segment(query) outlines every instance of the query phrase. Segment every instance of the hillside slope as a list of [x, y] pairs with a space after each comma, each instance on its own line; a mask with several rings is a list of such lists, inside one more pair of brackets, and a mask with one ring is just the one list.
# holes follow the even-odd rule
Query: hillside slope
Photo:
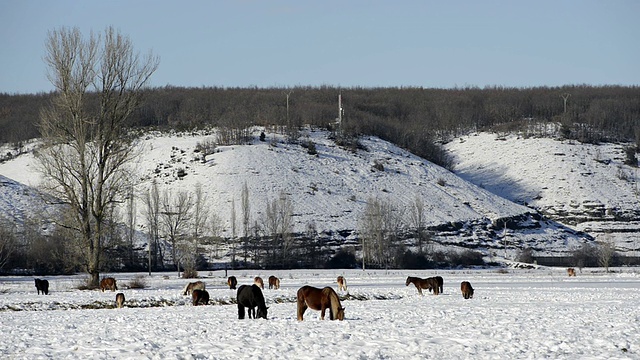
[[[589, 237], [554, 222], [541, 219], [532, 209], [507, 200], [471, 183], [448, 171], [376, 137], [366, 137], [359, 140], [366, 150], [351, 151], [336, 145], [327, 132], [308, 129], [302, 133], [301, 142], [314, 142], [318, 155], [309, 155], [307, 149], [298, 144], [287, 144], [278, 134], [268, 134], [265, 142], [258, 139], [261, 129], [255, 129], [252, 145], [218, 146], [216, 152], [203, 158], [201, 153], [196, 151], [197, 145], [215, 141], [215, 136], [206, 134], [147, 134], [140, 142], [141, 155], [131, 172], [139, 181], [136, 191], [140, 198], [156, 179], [161, 190], [169, 190], [173, 195], [182, 190], [192, 191], [200, 183], [209, 206], [223, 222], [223, 236], [231, 237], [231, 216], [234, 200], [238, 233], [241, 226], [241, 193], [244, 183], [249, 188], [251, 224], [264, 222], [267, 203], [285, 194], [293, 206], [294, 232], [301, 234], [313, 223], [321, 237], [339, 243], [356, 243], [358, 226], [368, 200], [378, 198], [394, 205], [404, 220], [408, 222], [412, 205], [420, 197], [425, 205], [425, 225], [434, 231], [434, 240], [442, 244], [476, 248], [492, 255], [506, 255], [511, 258], [522, 249], [532, 246], [540, 255], [565, 253]], [[0, 165], [0, 174], [25, 184], [36, 185], [38, 175], [33, 170], [33, 155], [23, 155]], [[138, 227], [144, 229], [143, 205], [138, 203]]]
[[537, 209], [547, 217], [578, 230], [588, 232], [599, 240], [613, 239], [619, 251], [632, 255], [640, 250], [640, 209], [637, 167], [625, 165], [625, 147], [632, 144], [583, 144], [568, 140], [563, 141], [546, 138], [523, 138], [513, 135], [505, 137], [489, 133], [479, 133], [454, 140], [445, 146], [456, 158], [456, 174], [465, 179], [493, 193], [510, 200]]

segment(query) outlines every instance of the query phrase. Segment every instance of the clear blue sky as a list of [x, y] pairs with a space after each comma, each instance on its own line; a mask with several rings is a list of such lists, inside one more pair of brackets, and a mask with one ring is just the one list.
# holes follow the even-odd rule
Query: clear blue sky
[[640, 1], [635, 0], [449, 1], [438, 0], [394, 1], [358, 0], [178, 1], [150, 0], [70, 1], [0, 0], [0, 93], [31, 93], [51, 90], [43, 60], [47, 31], [61, 26], [78, 27], [85, 35], [91, 31], [102, 32], [110, 24], [129, 37], [141, 54], [151, 50], [161, 58], [160, 66], [152, 79], [151, 85], [247, 87], [320, 86], [366, 87], [413, 86], [446, 88], [472, 86], [506, 86], [511, 87], [556, 86], [568, 84], [611, 85], [640, 85]]

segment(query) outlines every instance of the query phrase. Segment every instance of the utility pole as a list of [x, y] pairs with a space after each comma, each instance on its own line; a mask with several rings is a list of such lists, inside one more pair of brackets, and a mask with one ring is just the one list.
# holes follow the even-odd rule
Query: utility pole
[[293, 91], [294, 90], [289, 90], [291, 91], [285, 92], [286, 98], [286, 117], [287, 127], [287, 131], [290, 131], [289, 110], [289, 99], [290, 95]]

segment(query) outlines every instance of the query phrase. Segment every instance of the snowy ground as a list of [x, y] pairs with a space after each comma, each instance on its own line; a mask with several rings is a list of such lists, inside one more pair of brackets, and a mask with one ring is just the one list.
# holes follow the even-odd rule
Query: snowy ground
[[[37, 296], [32, 277], [0, 277], [0, 359], [40, 358], [215, 359], [253, 358], [258, 359], [422, 359], [498, 358], [640, 359], [640, 268], [621, 268], [612, 273], [589, 269], [570, 279], [561, 268], [504, 270], [373, 271], [349, 270], [229, 271], [243, 284], [251, 284], [254, 276], [266, 278], [272, 274], [281, 278], [281, 290], [263, 290], [269, 307], [268, 320], [238, 320], [234, 291], [225, 286], [224, 271], [203, 274], [214, 305], [195, 307], [189, 304], [189, 297], [180, 295], [187, 280], [179, 279], [175, 273], [154, 274], [145, 278], [148, 288], [137, 290], [125, 288], [135, 274], [114, 274], [127, 301], [123, 309], [113, 309], [115, 293], [75, 290], [82, 277], [49, 277], [51, 294]], [[295, 292], [304, 284], [336, 287], [335, 279], [338, 274], [347, 277], [349, 295], [342, 293], [346, 321], [319, 321], [319, 312], [309, 310], [303, 323], [296, 320]], [[404, 286], [407, 275], [423, 277], [438, 275], [444, 277], [444, 294], [419, 296], [414, 286]], [[468, 300], [462, 298], [459, 288], [462, 280], [469, 280], [475, 288], [475, 298]]]

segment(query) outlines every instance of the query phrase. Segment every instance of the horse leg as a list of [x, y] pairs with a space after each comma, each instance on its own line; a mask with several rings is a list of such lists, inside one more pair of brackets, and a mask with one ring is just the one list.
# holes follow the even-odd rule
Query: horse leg
[[327, 309], [324, 304], [323, 306], [322, 304], [321, 309], [321, 320], [324, 320], [325, 316], [326, 309]]
[[298, 321], [303, 321], [303, 316], [307, 308], [306, 303], [303, 301], [298, 301], [297, 306], [297, 317]]
[[249, 316], [250, 320], [251, 318], [255, 319], [256, 318], [255, 313], [255, 307], [250, 307], [248, 311], [249, 312]]
[[243, 305], [239, 304], [238, 305], [238, 315], [239, 319], [244, 319], [245, 317], [245, 310]]

